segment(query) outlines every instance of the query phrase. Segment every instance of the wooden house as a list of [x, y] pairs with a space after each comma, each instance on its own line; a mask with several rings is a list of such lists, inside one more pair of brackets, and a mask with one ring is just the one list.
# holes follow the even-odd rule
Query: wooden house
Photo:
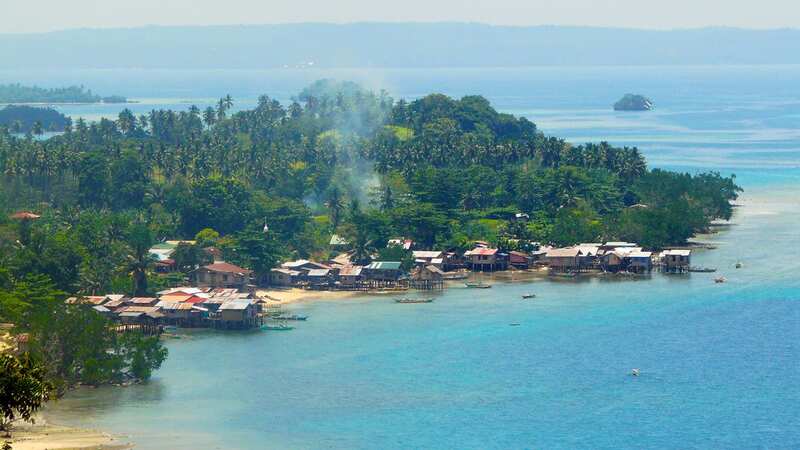
[[653, 262], [652, 261], [652, 252], [646, 252], [641, 250], [639, 251], [633, 251], [627, 255], [628, 263], [628, 270], [632, 272], [643, 273], [652, 271]]
[[533, 263], [533, 258], [526, 253], [517, 251], [510, 251], [509, 254], [509, 265], [514, 267], [518, 269], [528, 269]]
[[253, 300], [247, 299], [240, 299], [222, 303], [214, 314], [209, 316], [212, 320], [215, 327], [230, 329], [238, 329], [251, 328], [257, 326], [259, 322], [257, 305]]
[[298, 282], [302, 273], [298, 271], [285, 268], [273, 268], [270, 272], [270, 284], [274, 286], [282, 286], [286, 287], [291, 286]]
[[581, 270], [581, 265], [580, 258], [583, 254], [579, 247], [571, 247], [567, 248], [550, 249], [545, 256], [545, 260], [552, 272], [576, 272]]
[[375, 261], [364, 267], [363, 271], [368, 280], [383, 281], [396, 281], [400, 279], [402, 275], [401, 266], [401, 262]]
[[363, 268], [362, 266], [344, 266], [339, 271], [338, 280], [341, 286], [351, 287], [359, 284], [364, 281]]
[[235, 288], [241, 290], [246, 290], [251, 281], [252, 271], [240, 267], [229, 263], [219, 261], [212, 264], [201, 267], [197, 269], [192, 273], [192, 277], [199, 286], [223, 288]]
[[308, 271], [306, 275], [306, 280], [310, 285], [315, 286], [325, 286], [330, 285], [333, 281], [333, 275], [331, 269], [313, 269]]
[[498, 249], [479, 246], [470, 251], [465, 252], [464, 256], [467, 267], [475, 271], [486, 271], [505, 270], [507, 267], [507, 257], [505, 258], [499, 254]]
[[671, 250], [666, 250], [661, 254], [662, 260], [662, 264], [664, 265], [664, 269], [669, 272], [684, 272], [689, 270], [691, 259], [691, 250], [687, 249], [673, 249]]
[[434, 265], [441, 268], [444, 263], [444, 252], [440, 251], [413, 251], [412, 254], [415, 261], [415, 265], [422, 267], [429, 265]]
[[433, 265], [428, 265], [419, 268], [412, 274], [411, 281], [411, 287], [418, 289], [440, 289], [444, 287], [444, 280], [445, 272], [438, 267]]

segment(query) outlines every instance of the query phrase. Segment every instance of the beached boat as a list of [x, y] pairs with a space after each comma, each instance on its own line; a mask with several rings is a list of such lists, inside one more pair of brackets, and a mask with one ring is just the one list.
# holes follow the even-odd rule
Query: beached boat
[[294, 329], [295, 328], [291, 326], [284, 323], [279, 323], [277, 324], [270, 324], [262, 325], [261, 328], [262, 330], [277, 331], [286, 331]]
[[492, 287], [493, 286], [482, 282], [467, 282], [469, 283], [465, 283], [465, 287], [470, 288], [472, 288], [487, 289]]
[[273, 319], [280, 320], [303, 321], [306, 321], [308, 318], [308, 316], [295, 314], [283, 314], [275, 317]]
[[536, 294], [532, 294], [533, 293], [529, 294], [523, 294], [522, 297], [524, 299], [531, 299], [536, 298]]
[[708, 273], [712, 273], [717, 271], [717, 269], [715, 268], [701, 267], [690, 267], [688, 272]]
[[400, 298], [395, 300], [396, 303], [408, 304], [419, 303], [431, 303], [435, 300], [432, 298]]

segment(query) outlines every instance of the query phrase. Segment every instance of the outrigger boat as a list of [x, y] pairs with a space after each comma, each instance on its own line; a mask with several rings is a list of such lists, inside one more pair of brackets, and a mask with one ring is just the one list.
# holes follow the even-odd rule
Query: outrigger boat
[[715, 283], [724, 283], [728, 280], [724, 277], [719, 277], [714, 279]]
[[284, 314], [286, 315], [281, 315], [274, 317], [274, 319], [278, 320], [305, 321], [308, 319], [308, 316], [293, 314]]
[[432, 298], [424, 298], [420, 299], [410, 298], [400, 298], [395, 300], [396, 303], [408, 304], [419, 303], [431, 303], [435, 300]]
[[530, 294], [523, 294], [522, 297], [524, 299], [531, 299], [536, 298], [536, 294], [528, 293]]
[[487, 289], [492, 287], [493, 286], [482, 282], [469, 282], [464, 285], [468, 288], [472, 288]]

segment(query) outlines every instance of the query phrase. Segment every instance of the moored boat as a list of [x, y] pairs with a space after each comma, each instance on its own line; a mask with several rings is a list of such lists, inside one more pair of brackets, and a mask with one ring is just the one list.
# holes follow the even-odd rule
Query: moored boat
[[295, 328], [291, 326], [284, 323], [279, 323], [277, 324], [270, 324], [262, 325], [261, 328], [262, 330], [277, 331], [286, 331], [294, 329]]
[[435, 300], [432, 298], [400, 298], [395, 300], [396, 303], [410, 304], [415, 303], [431, 303]]
[[529, 293], [531, 294], [523, 294], [522, 297], [524, 299], [531, 299], [536, 298], [536, 294], [535, 294]]
[[688, 272], [708, 273], [713, 273], [717, 271], [717, 269], [716, 268], [702, 267], [690, 267]]
[[724, 277], [718, 277], [714, 279], [715, 283], [724, 283], [728, 280]]
[[308, 318], [308, 316], [295, 314], [285, 314], [274, 317], [277, 320], [281, 320], [302, 321], [306, 321]]
[[475, 288], [484, 289], [491, 288], [492, 286], [488, 284], [480, 282], [467, 282], [469, 283], [465, 283], [465, 287], [470, 288]]

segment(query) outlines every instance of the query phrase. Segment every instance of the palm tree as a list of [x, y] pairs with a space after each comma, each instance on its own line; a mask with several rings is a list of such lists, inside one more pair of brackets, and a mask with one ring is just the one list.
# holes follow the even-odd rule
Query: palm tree
[[207, 127], [212, 127], [217, 121], [217, 113], [213, 107], [210, 106], [204, 110], [203, 115], [203, 119]]
[[139, 223], [133, 225], [128, 235], [128, 242], [130, 250], [127, 256], [127, 270], [131, 274], [133, 283], [133, 296], [143, 296], [147, 294], [148, 286], [147, 273], [154, 262], [153, 256], [148, 252], [153, 242], [152, 234], [145, 224]]
[[31, 129], [31, 131], [34, 135], [39, 136], [43, 135], [44, 133], [44, 129], [42, 123], [39, 121], [35, 121]]
[[344, 207], [343, 200], [340, 190], [335, 186], [329, 190], [326, 205], [329, 210], [330, 219], [334, 230], [338, 227], [341, 219], [341, 213]]

